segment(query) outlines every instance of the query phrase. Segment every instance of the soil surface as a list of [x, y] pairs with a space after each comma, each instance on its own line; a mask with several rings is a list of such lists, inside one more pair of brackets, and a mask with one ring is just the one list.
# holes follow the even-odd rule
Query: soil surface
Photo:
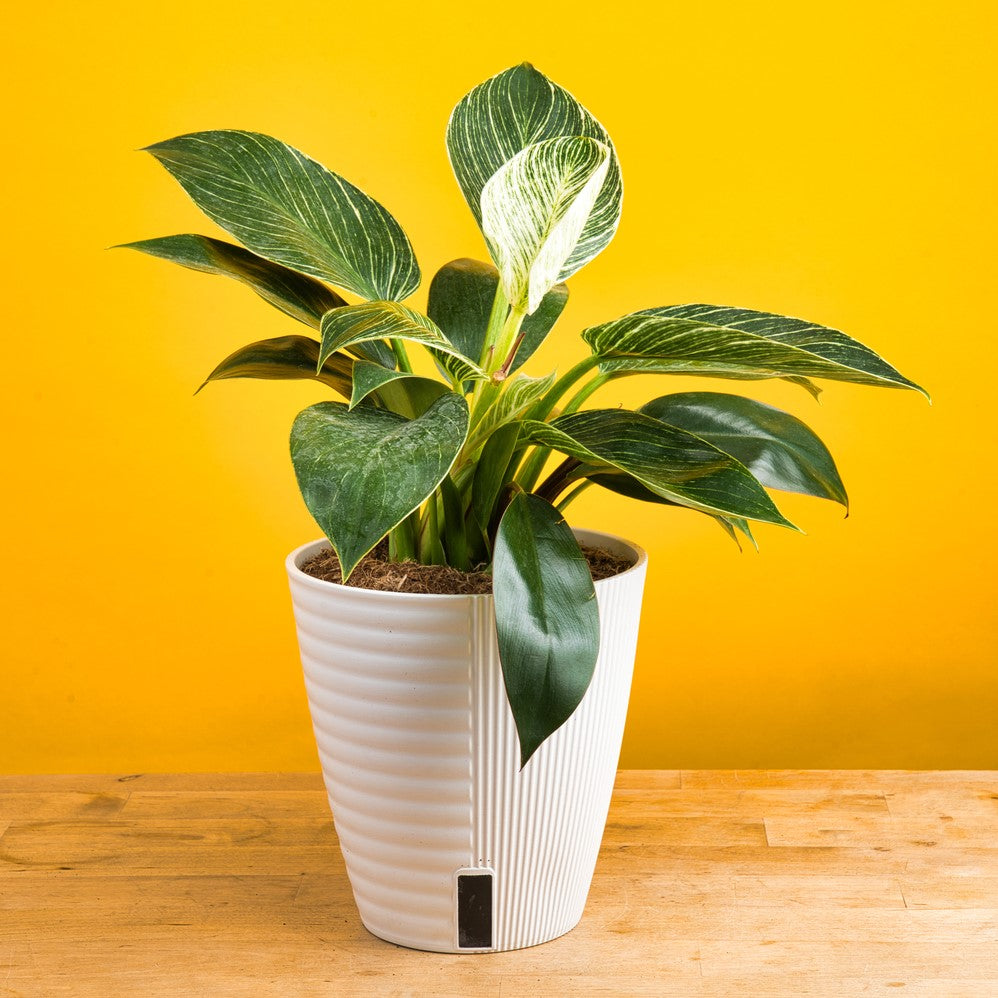
[[[382, 542], [357, 565], [346, 584], [352, 587], [381, 591], [429, 594], [486, 594], [492, 592], [492, 575], [486, 572], [464, 572], [448, 566], [423, 565], [415, 562], [388, 562], [387, 542]], [[581, 546], [594, 580], [611, 577], [632, 566], [633, 561], [605, 550]], [[302, 571], [318, 579], [342, 584], [342, 575], [339, 563], [334, 552], [327, 548], [302, 565]]]

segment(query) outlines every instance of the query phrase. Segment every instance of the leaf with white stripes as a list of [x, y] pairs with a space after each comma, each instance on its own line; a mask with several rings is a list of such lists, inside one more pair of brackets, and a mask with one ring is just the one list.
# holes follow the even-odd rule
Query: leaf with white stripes
[[128, 248], [170, 261], [195, 271], [229, 277], [247, 285], [261, 297], [284, 313], [317, 330], [322, 316], [328, 310], [344, 306], [346, 302], [336, 293], [313, 278], [259, 256], [239, 246], [218, 239], [196, 234], [180, 234], [125, 244], [117, 248]]
[[177, 180], [198, 206], [213, 220], [258, 255], [353, 292], [367, 299], [404, 299], [418, 287], [420, 275], [410, 242], [394, 217], [385, 208], [350, 183], [297, 150], [267, 135], [245, 131], [221, 130], [186, 134], [146, 148]]
[[427, 317], [397, 302], [389, 301], [374, 301], [330, 311], [322, 320], [322, 348], [319, 361], [339, 350], [365, 343], [394, 339], [420, 343], [430, 349], [447, 371], [457, 380], [485, 380], [487, 376], [478, 365], [462, 354]]
[[550, 422], [524, 421], [521, 431], [536, 443], [559, 451], [599, 471], [621, 470], [661, 497], [707, 513], [746, 518], [792, 527], [792, 523], [784, 518], [762, 486], [741, 463], [712, 444], [686, 431], [664, 424], [649, 416], [625, 410], [610, 409], [583, 411], [560, 416]]
[[334, 547], [346, 578], [363, 556], [430, 496], [451, 467], [466, 437], [469, 409], [463, 397], [447, 391], [418, 419], [408, 420], [392, 412], [365, 405], [352, 410], [340, 402], [323, 402], [303, 410], [296, 419], [291, 434], [291, 458], [305, 504]]
[[453, 170], [464, 195], [477, 221], [482, 224], [481, 192], [495, 172], [518, 153], [530, 145], [557, 137], [584, 136], [597, 140], [610, 149], [610, 160], [605, 181], [592, 211], [559, 279], [563, 280], [601, 252], [613, 238], [620, 216], [622, 200], [622, 181], [620, 167], [608, 132], [568, 91], [553, 82], [527, 62], [501, 72], [470, 91], [454, 109], [447, 129], [447, 146]]
[[585, 330], [582, 335], [600, 361], [600, 369], [608, 373], [675, 373], [750, 380], [767, 377], [822, 378], [875, 386], [912, 389], [926, 393], [867, 347], [842, 332], [799, 319], [759, 311], [701, 304], [689, 304], [643, 310]]
[[527, 147], [502, 166], [487, 182], [482, 192], [482, 227], [498, 269], [504, 293], [512, 307], [533, 314], [551, 287], [580, 268], [589, 258], [570, 261], [605, 180], [610, 161], [610, 148], [595, 139], [575, 136], [551, 139]]

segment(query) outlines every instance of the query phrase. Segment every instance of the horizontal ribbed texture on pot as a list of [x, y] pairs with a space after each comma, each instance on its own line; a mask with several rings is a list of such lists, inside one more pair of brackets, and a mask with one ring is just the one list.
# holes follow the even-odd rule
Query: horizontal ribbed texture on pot
[[459, 944], [456, 887], [457, 871], [488, 870], [494, 874], [491, 945], [481, 949], [513, 949], [546, 941], [571, 929], [582, 915], [609, 805], [627, 708], [645, 566], [643, 553], [607, 535], [578, 532], [582, 541], [637, 555], [635, 568], [596, 585], [601, 621], [601, 650], [592, 684], [577, 712], [540, 748], [521, 773], [515, 727], [505, 695], [496, 642], [492, 596], [432, 596], [373, 592], [320, 582], [297, 570], [326, 542], [310, 544], [289, 555], [288, 568], [312, 720], [336, 828], [358, 909], [365, 926], [377, 936], [406, 946], [444, 952], [466, 952]]

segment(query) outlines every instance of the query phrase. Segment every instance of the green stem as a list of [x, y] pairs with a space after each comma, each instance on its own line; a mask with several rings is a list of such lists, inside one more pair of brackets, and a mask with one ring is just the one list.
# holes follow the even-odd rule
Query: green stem
[[396, 358], [400, 371], [412, 374], [413, 370], [403, 341], [398, 339], [390, 339], [391, 348]]
[[599, 359], [592, 355], [579, 362], [571, 368], [560, 378], [556, 382], [525, 417], [538, 420], [545, 420], [555, 406], [558, 401], [568, 390], [573, 384], [599, 364]]
[[561, 413], [564, 414], [576, 412], [589, 397], [610, 380], [610, 374], [599, 374], [580, 389], [565, 406]]
[[418, 554], [417, 545], [419, 514], [418, 510], [408, 516], [389, 533], [389, 560], [394, 562], [407, 561], [416, 561]]
[[564, 512], [568, 505], [580, 494], [592, 485], [592, 481], [586, 479], [581, 482], [572, 490], [565, 495], [559, 502], [555, 504], [555, 508], [560, 512]]

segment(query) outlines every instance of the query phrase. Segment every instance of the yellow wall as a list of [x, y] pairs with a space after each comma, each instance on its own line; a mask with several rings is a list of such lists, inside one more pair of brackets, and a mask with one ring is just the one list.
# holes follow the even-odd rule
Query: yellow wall
[[[291, 331], [288, 322], [233, 284], [105, 246], [174, 232], [214, 230], [141, 146], [187, 131], [229, 126], [269, 132], [305, 150], [380, 199], [407, 228], [427, 275], [449, 258], [485, 252], [448, 169], [442, 134], [452, 104], [483, 78], [526, 58], [574, 92], [606, 124], [618, 147], [627, 187], [623, 220], [613, 246], [573, 280], [570, 309], [533, 369], [578, 360], [580, 328], [642, 307], [687, 301], [729, 303], [805, 316], [852, 332], [933, 392], [932, 408], [915, 394], [828, 385], [821, 406], [790, 386], [750, 385], [744, 391], [804, 415], [835, 452], [854, 504], [848, 521], [834, 507], [791, 497], [783, 506], [809, 536], [760, 527], [761, 554], [740, 554], [707, 519], [590, 493], [574, 507], [573, 522], [631, 534], [653, 555], [624, 764], [630, 766], [998, 767], [995, 609], [995, 257], [994, 4], [984, 3], [565, 4], [510, 0], [497, 5], [273, 3], [67, 4], [22, 4], [4, 80], [4, 363], [0, 367], [3, 432], [0, 771], [303, 769], [315, 767], [282, 564], [286, 551], [318, 533], [299, 500], [285, 447], [293, 414], [320, 396], [309, 386], [234, 381], [191, 394], [219, 358], [246, 341]], [[637, 379], [604, 393], [609, 406], [695, 385], [738, 391], [738, 385]]]

